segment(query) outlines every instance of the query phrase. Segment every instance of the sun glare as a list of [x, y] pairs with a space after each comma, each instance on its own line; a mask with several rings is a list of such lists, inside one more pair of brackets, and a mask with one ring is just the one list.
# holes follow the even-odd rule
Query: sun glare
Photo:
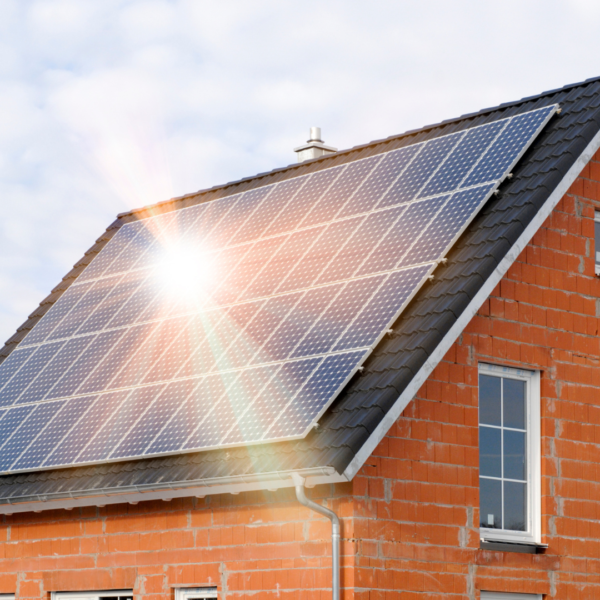
[[179, 300], [198, 302], [202, 303], [209, 297], [211, 289], [215, 282], [215, 268], [214, 260], [198, 246], [193, 244], [180, 242], [168, 244], [164, 249], [164, 254], [157, 267], [156, 274], [159, 285], [163, 286], [167, 293], [177, 296]]

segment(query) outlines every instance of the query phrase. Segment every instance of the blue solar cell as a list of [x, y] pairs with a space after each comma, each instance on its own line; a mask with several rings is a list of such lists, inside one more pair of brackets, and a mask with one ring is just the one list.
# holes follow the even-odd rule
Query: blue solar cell
[[[40, 404], [37, 404], [25, 419], [21, 421], [20, 427], [14, 430], [13, 434], [4, 444], [0, 450], [0, 472], [8, 470], [12, 464], [37, 437], [42, 430], [62, 407], [64, 400]], [[15, 410], [13, 408], [6, 417], [10, 418], [9, 414]]]
[[314, 328], [310, 335], [305, 337], [292, 354], [293, 358], [329, 352], [339, 337], [354, 320], [384, 280], [385, 276], [376, 276], [356, 280], [346, 283], [340, 293], [321, 315], [315, 319]]
[[264, 383], [260, 393], [254, 396], [245, 412], [228, 434], [222, 443], [249, 443], [264, 439], [266, 432], [269, 432], [269, 436], [275, 439], [283, 437], [279, 423], [286, 408], [298, 393], [302, 385], [320, 362], [321, 358], [310, 359], [284, 363], [278, 366], [261, 367], [257, 369], [249, 369], [240, 374], [246, 390], [252, 390]]
[[[206, 422], [215, 419], [215, 414], [220, 414], [222, 409], [219, 404], [220, 400], [225, 394], [229, 386], [238, 375], [229, 373], [210, 376], [202, 378], [190, 397], [184, 402], [179, 410], [146, 450], [144, 454], [153, 454], [174, 451], [184, 448], [188, 439], [193, 436], [195, 431]], [[202, 436], [201, 432], [196, 434], [196, 439]], [[193, 442], [191, 447], [196, 447]]]
[[114, 276], [109, 278], [98, 280], [93, 285], [47, 338], [48, 340], [52, 340], [70, 337], [92, 313], [117, 284], [120, 278], [119, 276]]
[[307, 227], [327, 222], [333, 220], [371, 171], [375, 168], [382, 159], [383, 155], [378, 155], [348, 165], [335, 181], [329, 188], [314, 207], [300, 223], [299, 227]]
[[137, 346], [136, 352], [132, 354], [129, 360], [125, 360], [122, 368], [106, 389], [113, 389], [129, 387], [140, 384], [148, 372], [160, 357], [185, 329], [189, 323], [192, 317], [178, 317], [160, 322], [151, 334]]
[[227, 218], [220, 221], [206, 237], [204, 241], [214, 247], [219, 247], [229, 242], [235, 236], [238, 231], [258, 208], [264, 199], [275, 188], [272, 186], [265, 186], [267, 187], [258, 188], [244, 193], [227, 214]]
[[378, 289], [369, 302], [364, 304], [360, 313], [356, 315], [355, 319], [348, 327], [345, 333], [331, 350], [336, 351], [347, 350], [358, 347], [370, 347], [378, 339], [418, 287], [433, 265], [427, 264], [402, 271], [397, 271], [390, 274], [383, 285]]
[[89, 394], [102, 391], [107, 388], [113, 378], [133, 355], [135, 349], [139, 347], [158, 325], [158, 323], [150, 323], [133, 327], [124, 334], [110, 352], [97, 364], [92, 363], [89, 369], [91, 373], [77, 391], [81, 394]]
[[121, 337], [125, 334], [125, 330], [113, 330], [113, 331], [101, 333], [94, 337], [93, 340], [85, 350], [65, 371], [62, 376], [45, 396], [49, 399], [59, 398], [74, 395], [80, 386], [90, 374], [91, 366], [99, 364], [102, 359], [110, 353], [115, 345]]
[[[229, 272], [223, 271], [224, 274], [221, 282], [217, 283], [216, 288], [212, 296], [213, 302], [217, 305], [232, 303], [238, 300], [242, 293], [255, 278], [262, 269], [275, 255], [281, 246], [286, 240], [284, 235], [259, 241], [254, 244], [235, 267]], [[221, 272], [220, 264], [219, 271]]]
[[547, 107], [516, 116], [508, 123], [496, 141], [490, 147], [464, 183], [462, 187], [477, 185], [482, 183], [500, 179], [506, 172], [521, 153], [541, 125], [555, 109], [555, 107]]
[[[96, 396], [86, 396], [71, 399], [64, 404], [56, 416], [43, 430], [43, 431], [27, 449], [12, 467], [12, 470], [30, 469], [40, 467], [53, 449], [78, 422], [80, 418], [88, 409], [96, 398]], [[55, 402], [50, 405], [55, 406]]]
[[341, 283], [328, 286], [316, 288], [307, 291], [291, 312], [281, 324], [273, 333], [264, 346], [260, 350], [259, 355], [263, 362], [281, 361], [286, 359], [307, 334], [337, 295], [342, 287]]
[[177, 374], [178, 377], [187, 376], [198, 376], [208, 373], [216, 367], [218, 359], [239, 333], [244, 324], [251, 320], [260, 308], [262, 302], [254, 302], [234, 306], [222, 311], [209, 315], [217, 322], [208, 322], [206, 327], [211, 328], [211, 332], [188, 359]]
[[332, 355], [325, 357], [319, 366], [312, 374], [295, 397], [293, 402], [289, 404], [286, 411], [277, 422], [280, 437], [284, 438], [293, 436], [305, 431], [328, 404], [331, 398], [347, 380], [364, 356], [365, 351], [356, 351], [345, 354]]
[[122, 229], [134, 228], [139, 232], [105, 270], [102, 274], [103, 277], [114, 274], [129, 271], [152, 246], [153, 244], [157, 243], [157, 238], [154, 232], [143, 222], [136, 223], [122, 227]]
[[164, 389], [164, 384], [134, 389], [105, 422], [103, 427], [99, 429], [90, 442], [82, 451], [76, 459], [80, 462], [93, 462], [108, 458], [113, 449], [125, 438], [128, 431], [156, 398]]
[[18, 370], [23, 366], [37, 348], [38, 347], [33, 347], [21, 348], [20, 346], [10, 354], [0, 365], [0, 385], [4, 387]]
[[24, 405], [4, 411], [1, 416], [0, 421], [0, 453], [2, 448], [7, 442], [13, 434], [23, 423], [27, 416], [37, 407], [34, 405]]
[[399, 261], [398, 266], [422, 263], [438, 259], [444, 256], [452, 243], [472, 219], [494, 189], [493, 183], [476, 188], [472, 188], [458, 192], [450, 197], [432, 224], [425, 230], [423, 234], [407, 254]]
[[271, 295], [279, 286], [285, 275], [289, 273], [324, 230], [325, 226], [321, 226], [297, 232], [290, 234], [271, 259], [266, 263], [253, 281], [242, 293], [239, 299], [244, 300]]
[[407, 166], [420, 150], [420, 146], [411, 146], [386, 153], [375, 169], [371, 172], [338, 214], [337, 219], [372, 210], [391, 186], [402, 174]]
[[277, 294], [306, 288], [315, 283], [321, 270], [327, 266], [345, 242], [352, 238], [355, 231], [364, 221], [365, 217], [357, 217], [332, 223], [326, 227], [320, 236], [301, 258], [290, 272], [275, 290]]
[[72, 428], [43, 463], [44, 467], [73, 464], [82, 450], [105, 424], [122, 403], [130, 392], [130, 390], [107, 393], [100, 395], [80, 419], [77, 427]]
[[396, 222], [367, 258], [358, 271], [358, 276], [389, 270], [396, 268], [401, 258], [412, 246], [433, 219], [447, 197], [436, 197], [431, 199], [415, 202], [409, 205], [405, 213]]
[[117, 309], [115, 315], [106, 323], [105, 328], [114, 328], [127, 326], [133, 324], [147, 308], [157, 295], [158, 291], [155, 281], [151, 274], [144, 275], [140, 273], [141, 281], [139, 286], [120, 308]]
[[[273, 235], [278, 235], [295, 229], [302, 220], [319, 202], [322, 197], [346, 167], [342, 166], [329, 169], [315, 173], [307, 177], [308, 181], [302, 188], [301, 193], [296, 193], [295, 195], [281, 212], [277, 214], [268, 227], [264, 234], [268, 236]], [[290, 183], [305, 179], [303, 178], [290, 180]], [[289, 182], [285, 182], [279, 185], [284, 185]]]
[[[11, 465], [36, 438], [41, 431], [47, 426], [49, 422], [61, 409], [65, 401], [56, 401], [48, 403], [44, 403], [36, 405], [19, 427], [0, 449], [0, 472], [8, 470]], [[14, 409], [8, 412], [13, 412]]]
[[121, 442], [116, 441], [117, 446], [111, 454], [111, 458], [118, 458], [138, 456], [142, 455], [152, 439], [157, 435], [192, 393], [200, 381], [188, 379], [187, 380], [172, 382], [166, 386], [151, 405], [127, 434]]
[[439, 167], [441, 162], [449, 155], [465, 134], [458, 133], [435, 139], [422, 146], [420, 152], [405, 170], [402, 177], [397, 180], [388, 191], [376, 208], [381, 208], [410, 201], [416, 198], [419, 191]]
[[[279, 213], [286, 212], [287, 205], [308, 181], [309, 177], [300, 177], [282, 183], [275, 186], [269, 186], [270, 193], [233, 237], [227, 242], [233, 244], [238, 244], [247, 242], [259, 238], [263, 233], [272, 223]], [[301, 196], [305, 195], [300, 191]]]
[[420, 192], [419, 197], [425, 197], [443, 193], [456, 189], [464, 178], [479, 160], [485, 150], [492, 142], [505, 125], [503, 122], [495, 122], [469, 130], [443, 164]]
[[88, 336], [84, 337], [67, 340], [60, 350], [45, 365], [36, 376], [32, 379], [30, 384], [15, 402], [18, 404], [41, 401], [47, 393], [54, 385], [68, 370], [86, 348], [93, 340], [95, 336]]
[[25, 363], [21, 368], [6, 384], [0, 392], [0, 406], [5, 406], [13, 403], [29, 385], [32, 381], [62, 347], [65, 342], [56, 342], [37, 347], [36, 351]]
[[352, 237], [340, 249], [333, 260], [328, 264], [317, 280], [316, 284], [323, 284], [350, 278], [355, 274], [367, 256], [369, 256], [376, 246], [406, 210], [406, 205], [372, 213], [365, 218]]
[[[0, 365], [0, 405], [23, 404], [0, 413], [0, 440], [7, 448], [1, 470], [33, 469], [300, 437], [305, 434], [446, 253], [556, 107], [549, 107], [289, 180], [124, 225], [28, 335], [22, 346]], [[175, 259], [171, 270], [186, 269], [193, 292], [181, 290], [163, 277], [166, 261]], [[56, 399], [64, 399], [64, 408], [57, 411]], [[202, 279], [212, 269], [216, 277]]]
[[92, 286], [91, 282], [86, 284], [73, 285], [65, 292], [27, 335], [20, 345], [26, 346], [43, 342], [48, 336], [82, 298]]
[[288, 314], [292, 311], [302, 296], [302, 291], [271, 298], [263, 303], [252, 320], [244, 327], [235, 342], [226, 353], [230, 362], [235, 368], [247, 366], [249, 364], [267, 362], [270, 358], [261, 350], [274, 331], [281, 327]]
[[[255, 368], [243, 370], [229, 389], [228, 396], [231, 404], [243, 407], [239, 415], [231, 421], [229, 430], [223, 437], [222, 443], [229, 444], [250, 443], [260, 440], [273, 421], [278, 417], [284, 402], [290, 401], [284, 396], [284, 386], [268, 385], [274, 379], [280, 369], [280, 365], [267, 365]], [[248, 398], [252, 398], [252, 402], [248, 402]], [[267, 401], [260, 402], [261, 398]], [[265, 399], [266, 394], [270, 400]], [[233, 396], [235, 400], [231, 400]]]
[[76, 335], [80, 335], [88, 333], [102, 330], [139, 287], [147, 274], [137, 271], [125, 275], [104, 298], [83, 323], [76, 331]]
[[121, 227], [113, 236], [107, 245], [103, 248], [101, 253], [93, 258], [92, 262], [78, 278], [79, 283], [102, 276], [105, 271], [111, 264], [132, 241], [145, 226], [144, 222], [137, 222]]

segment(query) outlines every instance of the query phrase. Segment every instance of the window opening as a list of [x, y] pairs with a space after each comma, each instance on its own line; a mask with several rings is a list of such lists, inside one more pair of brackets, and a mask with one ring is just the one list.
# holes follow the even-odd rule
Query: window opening
[[518, 593], [489, 592], [483, 591], [482, 590], [481, 595], [481, 600], [542, 600], [542, 594]]
[[480, 526], [483, 538], [501, 540], [539, 542], [539, 507], [540, 503], [539, 472], [539, 374], [532, 372], [480, 364], [479, 387], [479, 444], [480, 466]]
[[101, 590], [99, 591], [64, 592], [52, 592], [51, 596], [52, 600], [133, 600], [133, 590]]
[[212, 599], [217, 598], [217, 589], [214, 587], [210, 588], [177, 588], [175, 591], [175, 600], [208, 600]]

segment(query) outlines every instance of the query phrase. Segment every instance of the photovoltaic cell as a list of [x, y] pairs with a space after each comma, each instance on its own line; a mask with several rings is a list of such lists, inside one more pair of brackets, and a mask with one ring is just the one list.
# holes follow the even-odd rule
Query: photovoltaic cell
[[0, 472], [59, 467], [298, 438], [306, 435], [417, 292], [558, 107], [552, 106], [476, 127], [190, 207], [124, 224], [0, 367]]

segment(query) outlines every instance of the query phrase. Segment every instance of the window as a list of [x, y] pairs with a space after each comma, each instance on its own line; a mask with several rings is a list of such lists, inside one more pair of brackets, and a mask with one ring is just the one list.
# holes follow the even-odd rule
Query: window
[[595, 271], [596, 275], [600, 275], [600, 211], [595, 211]]
[[175, 600], [205, 600], [217, 598], [217, 592], [216, 588], [179, 588], [175, 590]]
[[66, 592], [52, 592], [51, 596], [52, 600], [133, 600], [133, 590], [104, 590], [100, 591]]
[[539, 373], [489, 365], [479, 365], [479, 444], [480, 466], [480, 529], [482, 539], [531, 543], [540, 543], [541, 501], [540, 476], [540, 424]]
[[481, 600], [542, 600], [542, 594], [509, 593], [489, 592], [481, 591]]

